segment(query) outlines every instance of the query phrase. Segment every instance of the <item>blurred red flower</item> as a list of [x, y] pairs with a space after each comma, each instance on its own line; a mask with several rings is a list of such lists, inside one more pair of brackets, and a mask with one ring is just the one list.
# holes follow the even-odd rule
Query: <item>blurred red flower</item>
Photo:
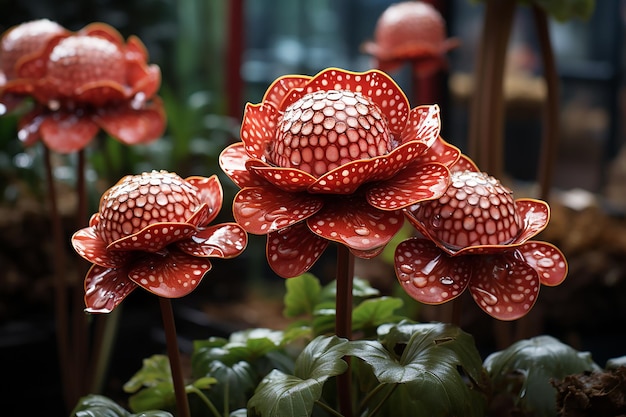
[[205, 274], [212, 268], [209, 257], [230, 258], [240, 255], [247, 245], [247, 234], [237, 223], [226, 223], [208, 226], [216, 217], [221, 208], [223, 197], [221, 185], [217, 177], [190, 177], [184, 180], [174, 173], [153, 171], [149, 173], [124, 177], [101, 196], [99, 212], [92, 216], [89, 226], [76, 232], [72, 238], [73, 247], [79, 255], [94, 264], [88, 272], [85, 281], [85, 295], [86, 311], [93, 313], [109, 313], [132, 291], [139, 286], [161, 297], [174, 298], [185, 296], [196, 288]]
[[52, 22], [44, 20], [26, 23], [13, 28], [4, 33], [2, 37], [1, 67], [4, 75], [4, 83], [0, 83], [0, 100], [29, 96], [34, 98], [36, 103], [34, 109], [21, 118], [18, 136], [28, 146], [40, 139], [52, 150], [63, 153], [70, 153], [84, 148], [101, 129], [126, 144], [146, 143], [158, 138], [165, 130], [165, 115], [162, 104], [156, 93], [160, 86], [161, 76], [159, 66], [147, 64], [148, 54], [142, 42], [132, 35], [126, 42], [113, 27], [100, 23], [94, 23], [75, 33], [70, 32]]
[[424, 200], [438, 198], [447, 187], [449, 179], [448, 167], [458, 159], [460, 151], [439, 138], [440, 127], [439, 108], [435, 106], [421, 106], [411, 110], [404, 94], [389, 76], [377, 70], [359, 73], [329, 68], [312, 77], [299, 75], [281, 77], [270, 86], [260, 104], [247, 104], [240, 133], [242, 141], [226, 148], [220, 156], [220, 167], [242, 190], [236, 195], [233, 206], [234, 219], [248, 232], [267, 236], [267, 257], [270, 267], [281, 277], [294, 277], [306, 271], [317, 261], [331, 240], [344, 245], [357, 257], [370, 258], [378, 254], [403, 224], [403, 208]]
[[477, 170], [467, 158], [461, 158], [463, 168], [452, 167], [451, 184], [445, 194], [438, 199], [417, 204], [406, 209], [408, 220], [425, 236], [406, 240], [397, 247], [395, 254], [396, 274], [405, 291], [416, 300], [428, 304], [441, 304], [456, 298], [467, 288], [478, 305], [488, 314], [500, 320], [515, 320], [527, 314], [537, 300], [540, 284], [551, 286], [559, 285], [567, 275], [567, 262], [559, 249], [549, 243], [529, 240], [545, 228], [549, 220], [549, 207], [545, 202], [532, 199], [514, 199], [511, 191], [494, 178]]

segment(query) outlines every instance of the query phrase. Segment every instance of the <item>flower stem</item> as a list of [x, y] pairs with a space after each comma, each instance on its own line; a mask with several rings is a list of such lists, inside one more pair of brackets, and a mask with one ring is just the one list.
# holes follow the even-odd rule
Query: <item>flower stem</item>
[[166, 344], [175, 393], [177, 410], [177, 417], [190, 417], [190, 410], [184, 382], [177, 337], [171, 300], [163, 297], [158, 297], [159, 299], [166, 340]]
[[56, 189], [50, 150], [44, 146], [44, 159], [52, 226], [52, 231], [54, 243], [53, 247], [54, 253], [53, 257], [54, 267], [55, 313], [56, 337], [63, 393], [67, 409], [72, 409], [75, 403], [75, 390], [72, 376], [73, 370], [69, 358], [69, 325], [67, 306], [67, 291], [65, 278], [66, 262], [66, 257], [64, 237], [61, 216], [59, 212]]
[[[335, 331], [337, 336], [342, 338], [351, 339], [352, 335], [352, 295], [354, 268], [354, 256], [345, 245], [337, 245], [337, 278]], [[344, 373], [337, 376], [337, 388], [339, 404], [339, 408], [342, 414], [347, 417], [352, 417], [352, 397], [351, 392], [352, 388], [351, 379], [350, 358], [346, 357], [345, 359], [349, 366]]]
[[189, 391], [197, 395], [207, 407], [209, 409], [213, 416], [218, 417], [222, 417], [221, 415], [215, 406], [211, 401], [201, 390], [196, 387], [192, 385], [188, 388], [190, 390]]

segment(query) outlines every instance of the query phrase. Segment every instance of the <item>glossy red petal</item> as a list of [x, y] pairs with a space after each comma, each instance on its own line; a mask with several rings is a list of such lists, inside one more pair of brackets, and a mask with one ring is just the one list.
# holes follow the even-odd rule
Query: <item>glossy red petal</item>
[[328, 245], [328, 241], [313, 234], [303, 221], [287, 228], [268, 234], [266, 248], [266, 252], [268, 264], [275, 273], [284, 278], [290, 278], [298, 276], [309, 270], [320, 257]]
[[550, 209], [548, 204], [544, 201], [532, 199], [516, 199], [515, 204], [516, 210], [522, 220], [523, 224], [522, 231], [515, 240], [515, 243], [522, 243], [536, 235], [546, 227], [549, 221], [550, 215]]
[[250, 157], [264, 160], [266, 151], [267, 144], [274, 139], [275, 132], [279, 117], [279, 113], [275, 106], [269, 103], [252, 104], [248, 103], [245, 108], [240, 134], [246, 150]]
[[132, 35], [126, 40], [125, 51], [125, 56], [127, 60], [146, 62], [148, 61], [149, 55], [146, 47], [142, 41], [136, 35]]
[[77, 35], [93, 36], [102, 38], [107, 40], [119, 47], [123, 46], [124, 40], [121, 34], [113, 27], [105, 23], [99, 22], [95, 22], [87, 25], [77, 32]]
[[360, 258], [365, 259], [371, 259], [381, 254], [385, 248], [385, 245], [380, 247], [367, 250], [359, 250], [352, 248], [348, 248], [353, 255]]
[[469, 285], [470, 293], [480, 308], [493, 317], [500, 320], [516, 320], [527, 314], [536, 302], [540, 286], [540, 282], [538, 274], [525, 260], [511, 252], [507, 252], [499, 255], [474, 257], [472, 268], [472, 277]]
[[371, 186], [366, 193], [367, 201], [373, 206], [382, 210], [395, 210], [404, 208], [422, 201], [439, 198], [446, 190], [449, 184], [449, 170], [443, 165], [435, 163], [432, 164], [412, 165], [402, 171], [388, 180], [377, 183]]
[[132, 87], [131, 94], [135, 100], [140, 101], [148, 100], [154, 98], [161, 85], [161, 73], [160, 68], [156, 65], [152, 65], [146, 66], [144, 62], [140, 64], [127, 64], [128, 82], [130, 87]]
[[448, 143], [439, 136], [428, 149], [422, 154], [416, 158], [416, 161], [421, 161], [422, 163], [433, 162], [437, 162], [442, 164], [449, 168], [457, 163], [461, 157], [461, 153], [458, 148]]
[[315, 193], [336, 194], [351, 194], [355, 192], [359, 186], [366, 182], [375, 175], [379, 168], [388, 164], [384, 157], [373, 158], [373, 159], [353, 161], [336, 168], [319, 177], [309, 188], [309, 192]]
[[407, 123], [401, 134], [401, 143], [417, 140], [424, 143], [429, 147], [438, 139], [441, 128], [440, 115], [440, 110], [438, 105], [423, 105], [411, 109]]
[[413, 298], [425, 304], [441, 304], [458, 297], [468, 286], [472, 273], [471, 266], [467, 259], [462, 257], [458, 258], [449, 257], [430, 241], [426, 239], [412, 238], [400, 243], [395, 250], [394, 265], [396, 275], [403, 289]]
[[467, 171], [478, 172], [480, 171], [474, 161], [464, 154], [461, 154], [457, 161], [455, 161], [453, 165], [449, 167], [451, 172], [463, 171]]
[[19, 129], [17, 136], [24, 146], [31, 146], [41, 139], [41, 135], [40, 128], [43, 121], [45, 120], [46, 116], [42, 115], [39, 110], [35, 110], [28, 113], [21, 118], [19, 122]]
[[169, 250], [164, 254], [153, 254], [137, 259], [129, 270], [129, 278], [136, 284], [158, 296], [168, 298], [177, 298], [185, 296], [194, 290], [199, 284], [206, 273], [211, 269], [212, 265], [208, 259], [192, 256], [178, 250]]
[[226, 147], [221, 153], [219, 157], [219, 163], [220, 167], [227, 176], [240, 188], [263, 185], [266, 182], [246, 169], [246, 162], [251, 159], [244, 147], [243, 143], [239, 142]]
[[[408, 100], [396, 83], [386, 74], [377, 70], [371, 70], [366, 72], [358, 73], [335, 68], [328, 68], [315, 75], [306, 86], [305, 93], [323, 90], [347, 90], [360, 92], [378, 106], [386, 117], [390, 131], [398, 135], [403, 131], [408, 119], [410, 109]], [[302, 92], [294, 92], [285, 98], [282, 109], [296, 101], [302, 96]]]
[[315, 183], [316, 178], [308, 173], [294, 168], [286, 168], [269, 166], [261, 161], [256, 159], [246, 162], [246, 168], [282, 190], [292, 192], [305, 191], [310, 185]]
[[539, 275], [541, 284], [549, 286], [555, 286], [561, 284], [567, 276], [568, 269], [568, 265], [565, 257], [559, 249], [550, 243], [535, 241], [529, 241], [519, 247], [518, 249], [528, 264], [534, 268]]
[[83, 149], [95, 137], [99, 130], [99, 126], [87, 117], [80, 117], [73, 114], [56, 113], [46, 118], [41, 122], [40, 133], [43, 141], [49, 149], [61, 153], [72, 153]]
[[138, 286], [128, 278], [127, 268], [122, 268], [116, 269], [93, 265], [87, 273], [84, 283], [85, 294], [84, 299], [86, 307], [85, 311], [89, 313], [110, 313]]
[[106, 250], [110, 250], [133, 251], [131, 250], [150, 252], [158, 252], [164, 249], [168, 245], [173, 242], [189, 238], [196, 232], [195, 227], [188, 223], [153, 223], [135, 234], [124, 237], [111, 243]]
[[[123, 85], [113, 80], [97, 80], [99, 81], [89, 82], [81, 85], [75, 89], [72, 98], [77, 101], [83, 103], [89, 103], [96, 106], [101, 106], [111, 102], [119, 102], [128, 99], [130, 91]], [[43, 97], [38, 98], [43, 101]]]
[[99, 113], [94, 118], [101, 127], [109, 134], [127, 145], [131, 145], [147, 143], [157, 139], [163, 134], [166, 124], [166, 120], [164, 110], [160, 100], [156, 100], [139, 109], [135, 109], [130, 106], [116, 107], [114, 108], [110, 107], [105, 111]]
[[394, 149], [388, 154], [381, 157], [381, 162], [379, 166], [374, 169], [372, 175], [368, 178], [368, 182], [373, 181], [385, 180], [392, 177], [404, 168], [416, 161], [418, 157], [424, 153], [427, 149], [426, 144], [416, 141], [405, 143]]
[[326, 201], [322, 210], [307, 219], [307, 224], [312, 231], [323, 238], [343, 244], [349, 248], [359, 251], [367, 251], [385, 246], [403, 225], [403, 215], [401, 211], [382, 211], [369, 205], [362, 196], [345, 196]]
[[186, 178], [185, 180], [199, 189], [199, 201], [208, 205], [208, 212], [207, 217], [198, 225], [203, 226], [208, 224], [216, 218], [221, 209], [223, 201], [223, 191], [218, 176], [213, 174], [211, 177], [204, 177], [194, 176]]
[[269, 102], [275, 105], [277, 109], [285, 108], [281, 106], [284, 98], [292, 89], [304, 87], [311, 78], [312, 77], [299, 75], [288, 75], [279, 78], [272, 83], [265, 93], [262, 102]]
[[101, 238], [97, 236], [95, 227], [88, 227], [75, 232], [71, 239], [71, 242], [76, 252], [82, 257], [88, 261], [97, 265], [108, 268], [115, 268], [124, 265], [129, 257], [129, 253], [117, 251], [107, 251], [106, 244]]
[[235, 197], [233, 205], [233, 214], [235, 219], [247, 232], [255, 234], [267, 234], [287, 227], [306, 219], [320, 210], [324, 204], [321, 197], [302, 193], [290, 193], [279, 190], [273, 187], [253, 187], [241, 190]]
[[177, 243], [177, 247], [189, 255], [200, 257], [207, 257], [230, 258], [240, 255], [247, 245], [247, 234], [237, 223], [226, 223], [209, 227], [199, 231], [189, 239]]

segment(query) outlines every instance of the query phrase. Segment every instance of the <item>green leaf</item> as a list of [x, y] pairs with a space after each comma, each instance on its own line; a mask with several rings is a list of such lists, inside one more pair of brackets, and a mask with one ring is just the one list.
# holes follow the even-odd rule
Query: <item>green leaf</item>
[[198, 389], [203, 390], [211, 388], [211, 386], [215, 385], [218, 382], [216, 378], [208, 377], [203, 377], [193, 381], [192, 385]]
[[176, 404], [176, 398], [172, 381], [165, 381], [143, 389], [129, 397], [129, 407], [135, 412], [141, 412], [154, 409], [167, 409], [174, 408]]
[[556, 416], [556, 391], [550, 382], [550, 378], [561, 379], [567, 375], [599, 369], [598, 365], [593, 362], [588, 352], [579, 352], [567, 345], [550, 336], [546, 335], [519, 341], [504, 350], [489, 355], [484, 362], [485, 367], [491, 377], [494, 390], [508, 394], [523, 409], [535, 413], [539, 416]]
[[[372, 287], [369, 281], [356, 277], [353, 278], [353, 297], [357, 300], [376, 296], [380, 295], [380, 291]], [[336, 281], [333, 281], [322, 288], [320, 295], [320, 302], [330, 301], [334, 302], [336, 298]]]
[[381, 324], [396, 321], [393, 313], [403, 305], [403, 301], [400, 298], [386, 297], [377, 298], [365, 300], [355, 307], [352, 313], [353, 330], [363, 329], [364, 328], [377, 326]]
[[89, 396], [82, 397], [71, 413], [71, 417], [140, 417], [172, 417], [172, 414], [165, 411], [153, 410], [145, 411], [139, 414], [132, 414], [124, 409], [112, 400], [106, 397], [98, 395], [87, 395]]
[[312, 274], [306, 273], [300, 276], [292, 278], [285, 281], [286, 289], [286, 293], [284, 297], [284, 301], [285, 307], [283, 313], [286, 317], [297, 317], [303, 315], [312, 315], [316, 304], [319, 302], [319, 298], [321, 287], [319, 280]]
[[142, 367], [138, 372], [133, 375], [129, 381], [124, 384], [123, 388], [126, 393], [133, 393], [144, 387], [150, 387], [155, 386], [165, 381], [171, 381], [171, 371], [168, 357], [164, 355], [155, 355], [144, 359]]
[[[485, 400], [476, 389], [480, 389], [484, 379], [481, 359], [471, 336], [454, 326], [445, 324], [413, 324], [403, 323], [399, 326], [387, 327], [388, 333], [383, 335], [382, 342], [365, 340], [351, 342], [348, 354], [359, 358], [369, 365], [379, 382], [385, 384], [402, 384], [392, 394], [381, 411], [383, 415], [429, 416], [434, 415], [484, 416]], [[382, 401], [382, 394], [372, 398]], [[469, 378], [469, 385], [463, 378]]]
[[313, 325], [313, 333], [316, 335], [321, 335], [326, 334], [333, 333], [335, 329], [335, 318], [336, 314], [335, 303], [334, 301], [327, 301], [317, 304], [314, 312]]
[[324, 381], [328, 378], [343, 373], [347, 368], [347, 363], [341, 359], [347, 354], [348, 348], [347, 340], [334, 336], [328, 337], [320, 336], [309, 343], [296, 359], [294, 374], [303, 379], [316, 379]]
[[229, 409], [235, 409], [245, 407], [248, 399], [253, 392], [260, 378], [253, 368], [250, 363], [242, 361], [231, 365], [227, 365], [219, 361], [212, 361], [208, 374], [220, 381], [214, 385], [209, 393], [209, 398], [216, 403], [222, 403], [225, 398], [228, 398], [228, 405]]

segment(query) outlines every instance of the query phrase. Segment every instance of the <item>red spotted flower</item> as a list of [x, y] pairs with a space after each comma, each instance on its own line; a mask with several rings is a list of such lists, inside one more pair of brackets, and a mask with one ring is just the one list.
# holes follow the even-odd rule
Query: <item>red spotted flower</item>
[[411, 62], [415, 73], [426, 77], [447, 66], [445, 56], [448, 51], [458, 45], [458, 41], [452, 38], [446, 39], [445, 22], [440, 13], [430, 4], [420, 1], [405, 1], [390, 5], [381, 15], [377, 22], [374, 35], [374, 41], [369, 41], [363, 44], [363, 50], [375, 58], [375, 67], [385, 71], [393, 71], [397, 69], [405, 62]]
[[553, 244], [529, 240], [545, 228], [549, 220], [549, 207], [545, 202], [532, 199], [514, 199], [511, 191], [494, 178], [477, 170], [463, 158], [463, 170], [452, 168], [451, 184], [445, 194], [435, 200], [419, 203], [407, 209], [407, 218], [427, 238], [412, 238], [401, 243], [395, 251], [395, 267], [397, 276], [405, 291], [416, 300], [428, 304], [441, 304], [456, 298], [468, 288], [475, 301], [486, 313], [500, 320], [515, 320], [525, 315], [536, 302], [540, 285], [556, 286], [566, 278], [567, 264], [562, 253]]
[[184, 180], [174, 173], [154, 171], [125, 177], [102, 195], [98, 213], [92, 216], [89, 227], [80, 230], [73, 235], [72, 244], [79, 255], [94, 264], [88, 272], [85, 281], [85, 295], [86, 311], [93, 313], [109, 313], [132, 291], [138, 286], [164, 298], [178, 298], [186, 295], [195, 289], [212, 265], [208, 258], [231, 258], [239, 255], [247, 246], [247, 233], [236, 223], [208, 225], [217, 216], [222, 204], [223, 195], [221, 186], [217, 177], [190, 177]]
[[234, 199], [233, 210], [236, 221], [249, 233], [267, 235], [266, 255], [270, 266], [281, 277], [299, 276], [313, 265], [331, 241], [344, 245], [356, 256], [368, 259], [378, 254], [403, 224], [403, 208], [428, 199], [439, 198], [449, 183], [448, 167], [458, 159], [460, 151], [439, 138], [440, 123], [438, 106], [422, 106], [410, 110], [407, 98], [391, 78], [378, 70], [359, 73], [329, 68], [312, 77], [299, 75], [281, 77], [270, 86], [260, 104], [247, 104], [241, 128], [241, 141], [226, 148], [220, 156], [220, 167], [241, 189]]
[[146, 143], [159, 137], [165, 129], [165, 116], [161, 102], [155, 94], [160, 86], [161, 76], [158, 66], [147, 64], [148, 54], [142, 42], [132, 35], [126, 42], [116, 30], [102, 23], [94, 23], [75, 33], [69, 32], [49, 21], [35, 21], [18, 26], [6, 32], [2, 39], [2, 68], [6, 81], [0, 88], [2, 97], [21, 96], [32, 96], [37, 103], [34, 109], [20, 120], [19, 138], [28, 146], [40, 139], [51, 149], [64, 154], [83, 149], [101, 129], [126, 144]]

